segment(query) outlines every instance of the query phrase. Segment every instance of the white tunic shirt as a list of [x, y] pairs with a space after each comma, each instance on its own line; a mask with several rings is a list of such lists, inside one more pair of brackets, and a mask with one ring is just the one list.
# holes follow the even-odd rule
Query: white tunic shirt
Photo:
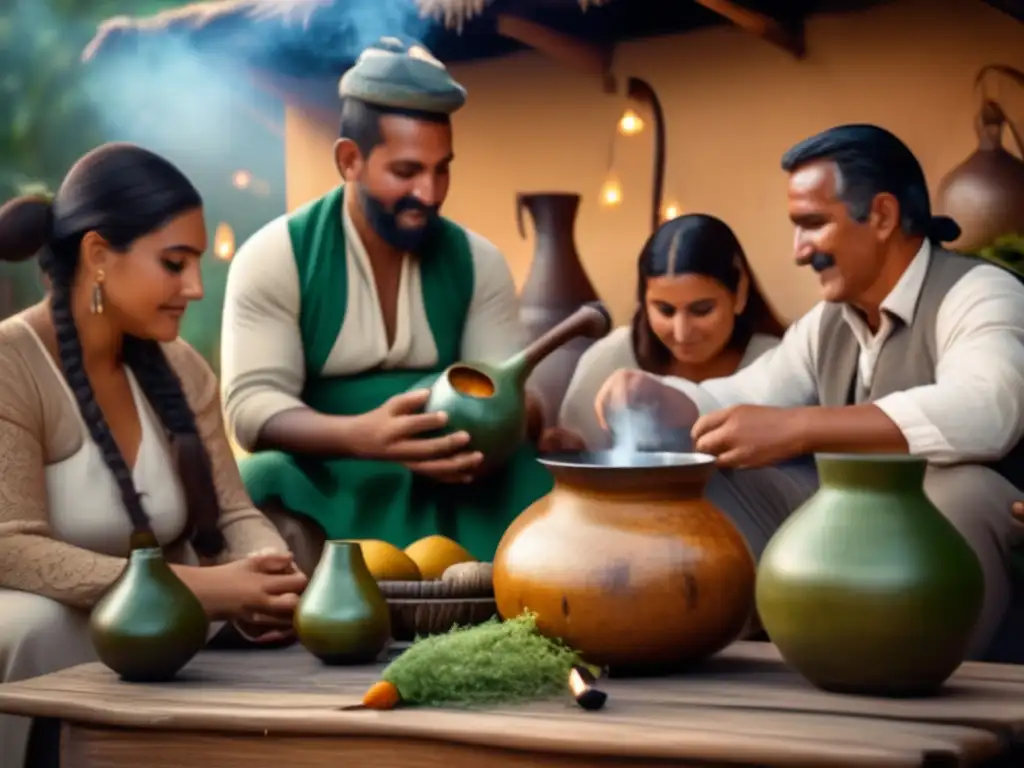
[[[912, 453], [938, 464], [993, 460], [1001, 457], [1024, 437], [1024, 283], [999, 266], [981, 264], [964, 275], [947, 294], [938, 311], [936, 325], [937, 362], [936, 383], [890, 394], [873, 402], [899, 427]], [[738, 404], [793, 407], [817, 404], [816, 365], [820, 323], [825, 303], [820, 303], [791, 326], [777, 349], [731, 376], [696, 384], [674, 377], [663, 377], [663, 382], [688, 394], [703, 413]], [[853, 309], [843, 306], [843, 316], [861, 347], [858, 366], [861, 384], [870, 385], [881, 348], [894, 328], [885, 313], [892, 313], [905, 323], [911, 324], [932, 253], [927, 240], [882, 305], [882, 324], [875, 335]]]
[[[62, 373], [28, 323], [18, 319], [38, 343], [54, 375], [72, 405], [85, 438], [77, 453], [45, 467], [45, 478], [50, 524], [55, 538], [88, 550], [118, 557], [127, 557], [133, 527], [122, 500], [119, 487], [103, 458], [101, 450], [89, 435], [87, 426], [79, 413], [77, 402]], [[184, 494], [162, 425], [129, 369], [127, 375], [140, 421], [141, 437], [136, 460], [132, 470], [132, 479], [157, 539], [162, 546], [170, 545], [184, 533], [188, 520]]]
[[[251, 450], [263, 425], [276, 414], [300, 406], [306, 370], [299, 323], [300, 305], [299, 279], [288, 229], [288, 216], [281, 216], [260, 229], [238, 251], [230, 268], [226, 289], [221, 346], [221, 377], [228, 428], [242, 448]], [[351, 375], [375, 368], [422, 368], [437, 365], [438, 353], [426, 314], [418, 261], [413, 255], [404, 256], [401, 270], [394, 341], [389, 345], [371, 265], [345, 205], [342, 217], [346, 242], [347, 293], [345, 322], [321, 373], [330, 376]], [[483, 237], [466, 229], [473, 261], [475, 284], [461, 343], [461, 358], [498, 362], [525, 347], [528, 338], [519, 316], [519, 302], [510, 270], [500, 251]]]
[[[118, 485], [105, 462], [100, 448], [92, 439], [81, 416], [73, 393], [40, 339], [26, 322], [19, 320], [38, 343], [55, 376], [74, 408], [85, 439], [78, 451], [65, 459], [45, 466], [45, 480], [50, 524], [54, 538], [84, 549], [116, 557], [126, 557], [130, 554], [131, 520], [125, 508]], [[135, 463], [132, 469], [132, 480], [160, 546], [169, 546], [184, 534], [188, 521], [187, 507], [182, 486], [163, 427], [131, 371], [126, 370], [140, 422], [141, 438]], [[184, 564], [199, 565], [199, 561], [190, 546], [183, 549]], [[210, 639], [224, 627], [222, 622], [211, 622], [207, 635]]]

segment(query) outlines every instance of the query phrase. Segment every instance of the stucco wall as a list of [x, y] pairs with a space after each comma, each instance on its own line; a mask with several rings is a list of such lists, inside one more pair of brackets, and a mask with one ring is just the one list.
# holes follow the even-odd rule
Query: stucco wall
[[[977, 0], [904, 0], [872, 11], [814, 18], [808, 28], [809, 57], [801, 62], [736, 28], [724, 27], [621, 45], [614, 66], [619, 75], [638, 75], [653, 84], [664, 105], [668, 129], [667, 193], [676, 197], [686, 211], [710, 212], [734, 226], [768, 294], [783, 314], [795, 318], [817, 300], [814, 276], [791, 265], [791, 229], [785, 214], [785, 177], [777, 165], [782, 151], [802, 137], [839, 122], [875, 121], [899, 134], [920, 157], [934, 189], [942, 175], [973, 151], [974, 77], [981, 65], [998, 62], [1024, 69], [1024, 26]], [[616, 142], [616, 169], [626, 194], [622, 206], [611, 211], [598, 206], [597, 195], [605, 173], [609, 142], [624, 102], [601, 94], [598, 82], [567, 70], [532, 52], [500, 60], [456, 67], [455, 73], [471, 93], [467, 107], [457, 115], [454, 178], [445, 213], [491, 238], [504, 250], [520, 285], [528, 272], [534, 243], [520, 238], [515, 227], [514, 201], [517, 191], [576, 191], [584, 196], [576, 231], [577, 244], [593, 282], [620, 322], [632, 312], [634, 260], [648, 232], [651, 161], [650, 132]], [[285, 131], [289, 208], [324, 192], [337, 182], [329, 149], [336, 136], [336, 116], [313, 116], [290, 108]], [[1024, 127], [1024, 90], [1003, 81], [995, 91], [1012, 117]]]

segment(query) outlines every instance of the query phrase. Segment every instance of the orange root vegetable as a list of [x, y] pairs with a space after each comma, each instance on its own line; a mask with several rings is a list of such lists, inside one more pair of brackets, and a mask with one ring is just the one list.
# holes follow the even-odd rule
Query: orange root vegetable
[[362, 702], [364, 706], [370, 709], [383, 710], [390, 710], [397, 706], [401, 700], [400, 694], [397, 688], [393, 683], [386, 681], [378, 681], [371, 686], [364, 695]]

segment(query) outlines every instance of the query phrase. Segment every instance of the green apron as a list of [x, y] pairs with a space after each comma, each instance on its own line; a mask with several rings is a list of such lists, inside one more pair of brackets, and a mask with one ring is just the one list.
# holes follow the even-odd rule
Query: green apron
[[[242, 478], [255, 505], [278, 499], [287, 509], [310, 517], [322, 527], [329, 538], [382, 539], [402, 548], [425, 535], [441, 534], [456, 540], [478, 559], [490, 560], [505, 529], [522, 510], [550, 491], [554, 483], [548, 471], [536, 461], [534, 446], [525, 443], [504, 468], [471, 485], [449, 485], [425, 478], [396, 463], [346, 458], [323, 459], [272, 451], [259, 452], [239, 460]], [[310, 407], [327, 414], [351, 416], [368, 412], [459, 360], [461, 340], [474, 287], [473, 262], [466, 234], [458, 225], [442, 218], [439, 235], [419, 260], [426, 315], [438, 350], [438, 365], [432, 369], [375, 370], [345, 377], [326, 377], [319, 375], [344, 325], [347, 292], [346, 253], [342, 222], [343, 186], [325, 196], [301, 208], [289, 217], [289, 227], [299, 275], [302, 306], [299, 320], [306, 358], [307, 382], [301, 399]]]

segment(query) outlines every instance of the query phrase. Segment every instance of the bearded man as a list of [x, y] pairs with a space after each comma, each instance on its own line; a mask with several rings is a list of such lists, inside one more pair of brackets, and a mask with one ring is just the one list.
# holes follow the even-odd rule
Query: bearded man
[[382, 539], [402, 548], [420, 537], [441, 533], [458, 541], [480, 560], [490, 560], [505, 529], [518, 513], [552, 488], [551, 475], [535, 460], [538, 442], [551, 449], [578, 447], [576, 439], [558, 430], [542, 430], [539, 401], [531, 399], [531, 437], [504, 468], [477, 481], [482, 455], [467, 448], [467, 433], [443, 434], [446, 414], [421, 412], [428, 394], [420, 383], [460, 360], [500, 361], [520, 351], [527, 343], [511, 273], [501, 253], [488, 240], [438, 214], [448, 192], [454, 156], [450, 116], [466, 102], [466, 92], [425, 48], [386, 38], [366, 50], [341, 80], [342, 114], [333, 160], [343, 183], [324, 196], [264, 226], [236, 253], [227, 282], [221, 355], [226, 417], [237, 443], [252, 454], [239, 462], [251, 498], [275, 520], [306, 569], [319, 557], [318, 539]]

